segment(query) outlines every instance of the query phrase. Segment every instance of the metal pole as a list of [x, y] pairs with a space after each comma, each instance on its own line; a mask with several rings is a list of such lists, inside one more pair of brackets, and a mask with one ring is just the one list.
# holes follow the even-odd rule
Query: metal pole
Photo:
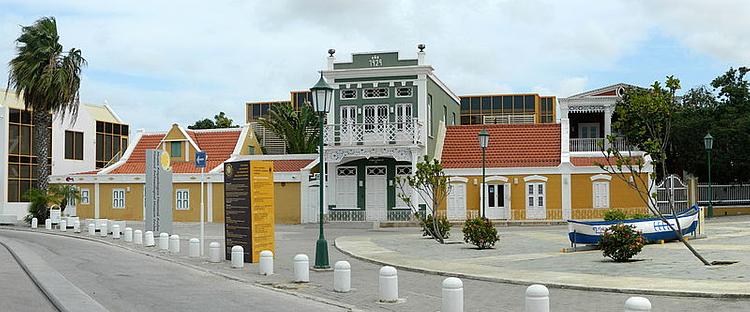
[[324, 172], [325, 168], [324, 157], [324, 113], [320, 113], [319, 117], [320, 129], [320, 138], [319, 151], [320, 155], [319, 162], [319, 237], [316, 246], [316, 250], [315, 269], [326, 269], [330, 268], [328, 256], [327, 242], [324, 236], [323, 226], [324, 210]]
[[205, 212], [204, 201], [204, 169], [205, 168], [201, 167], [200, 188], [200, 256], [202, 257], [204, 254], [204, 216]]
[[486, 196], [489, 195], [486, 191], [485, 176], [485, 154], [486, 148], [483, 147], [482, 150], [482, 196], [482, 209], [481, 207], [482, 218], [485, 218], [485, 214], [486, 206], [485, 207]]
[[707, 151], [708, 155], [708, 195], [709, 199], [708, 212], [708, 217], [709, 219], [713, 217], [712, 195], [712, 191], [711, 170], [711, 151], [710, 149]]

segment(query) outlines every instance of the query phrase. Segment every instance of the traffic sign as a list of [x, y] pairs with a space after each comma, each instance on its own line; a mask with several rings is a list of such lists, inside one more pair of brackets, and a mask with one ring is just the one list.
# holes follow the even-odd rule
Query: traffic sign
[[206, 167], [207, 155], [205, 151], [196, 151], [195, 156], [195, 163], [196, 167], [200, 168], [204, 168]]

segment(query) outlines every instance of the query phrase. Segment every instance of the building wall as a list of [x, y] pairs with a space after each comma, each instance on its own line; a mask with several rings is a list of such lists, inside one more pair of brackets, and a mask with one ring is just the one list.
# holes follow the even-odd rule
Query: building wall
[[[435, 150], [436, 140], [440, 123], [443, 119], [444, 115], [444, 106], [447, 111], [446, 121], [446, 126], [453, 124], [453, 115], [455, 114], [456, 121], [455, 124], [460, 124], [460, 103], [455, 101], [452, 97], [441, 88], [429, 77], [427, 80], [427, 97], [432, 97], [432, 115], [427, 117], [431, 119], [432, 136], [428, 135], [427, 142], [427, 155], [431, 156], [435, 156]], [[424, 105], [428, 105], [426, 101]]]
[[[93, 170], [95, 169], [96, 159], [96, 120], [92, 119], [85, 107], [81, 107], [78, 113], [78, 117], [73, 124], [69, 114], [62, 121], [59, 116], [53, 119], [52, 142], [53, 142], [52, 157], [53, 164], [52, 171], [52, 175], [61, 175]], [[79, 160], [65, 159], [65, 149], [66, 145], [65, 134], [66, 130], [83, 133], [83, 160]]]
[[[200, 183], [173, 183], [172, 197], [173, 217], [174, 222], [200, 222]], [[176, 194], [177, 190], [182, 190], [185, 189], [189, 191], [189, 210], [176, 210]], [[204, 183], [204, 220], [208, 221], [208, 212], [207, 210], [209, 206], [207, 193], [208, 191], [208, 185]]]
[[223, 223], [225, 219], [224, 208], [225, 203], [224, 200], [224, 185], [222, 181], [218, 183], [212, 183], [212, 202], [213, 218], [212, 222]]
[[276, 193], [275, 200], [275, 224], [299, 224], [301, 221], [301, 213], [300, 209], [301, 205], [300, 194], [300, 183], [296, 182], [276, 182], [274, 185], [274, 192]]
[[91, 218], [95, 218], [95, 206], [98, 194], [96, 194], [95, 189], [95, 184], [91, 183], [92, 184], [81, 184], [75, 185], [81, 189], [87, 189], [89, 193], [89, 204], [84, 204], [80, 202], [76, 203], [76, 215], [82, 219]]
[[[99, 184], [100, 195], [99, 193], [98, 195], [100, 211], [99, 217], [102, 218], [117, 220], [143, 220], [144, 184], [129, 183], [115, 184]], [[125, 198], [125, 209], [116, 209], [112, 208], [112, 189], [122, 188], [126, 189]]]
[[[593, 183], [591, 180], [592, 174], [575, 174], [571, 176], [571, 197], [572, 219], [598, 219], [603, 218], [603, 215], [607, 208], [593, 208]], [[625, 182], [613, 177], [610, 182], [609, 204], [610, 208], [618, 209], [628, 213], [646, 213], [647, 209], [636, 191], [629, 186]], [[607, 180], [598, 180], [602, 182]]]

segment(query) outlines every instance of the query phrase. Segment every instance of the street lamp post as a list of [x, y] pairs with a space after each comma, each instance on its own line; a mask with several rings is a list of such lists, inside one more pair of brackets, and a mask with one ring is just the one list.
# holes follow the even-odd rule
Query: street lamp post
[[316, 246], [316, 255], [314, 268], [319, 269], [329, 269], [328, 245], [324, 235], [323, 227], [324, 211], [324, 185], [325, 181], [324, 150], [324, 122], [325, 116], [331, 108], [333, 99], [333, 89], [326, 81], [321, 73], [320, 79], [311, 89], [313, 104], [315, 110], [318, 114], [319, 120], [320, 132], [319, 153], [320, 153], [319, 164], [319, 235]]
[[709, 132], [704, 138], [704, 146], [707, 153], [708, 177], [708, 195], [709, 199], [708, 210], [708, 218], [713, 218], [712, 193], [711, 168], [711, 154], [713, 142], [713, 138]]
[[485, 182], [486, 168], [485, 162], [486, 160], [485, 156], [486, 152], [486, 148], [488, 147], [489, 141], [489, 134], [486, 129], [482, 129], [478, 135], [479, 144], [482, 150], [482, 191], [483, 197], [482, 195], [481, 212], [482, 218], [486, 218], [485, 213], [486, 208], [485, 204], [487, 193], [485, 192], [486, 188]]

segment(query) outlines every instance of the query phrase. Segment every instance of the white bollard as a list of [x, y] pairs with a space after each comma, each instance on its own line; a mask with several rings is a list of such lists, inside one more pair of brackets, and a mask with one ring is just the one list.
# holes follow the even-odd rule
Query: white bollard
[[79, 220], [75, 220], [74, 222], [73, 220], [73, 229], [74, 233], [81, 233], [80, 222]]
[[221, 255], [220, 244], [217, 242], [211, 242], [209, 245], [209, 262], [216, 263], [220, 263], [221, 261]]
[[37, 229], [38, 225], [38, 219], [36, 218], [32, 218], [31, 223], [31, 228], [33, 229]]
[[149, 247], [153, 247], [156, 245], [154, 235], [152, 231], [146, 231], [144, 235], [144, 246]]
[[525, 306], [525, 312], [549, 312], [549, 291], [546, 286], [537, 284], [535, 284], [528, 287], [526, 291]]
[[101, 223], [100, 226], [100, 236], [102, 237], [106, 237], [108, 233], [108, 224], [106, 223]]
[[180, 250], [180, 244], [179, 235], [174, 234], [170, 236], [169, 241], [169, 249], [170, 253], [175, 254], [179, 254]]
[[650, 302], [647, 298], [641, 297], [631, 297], [626, 300], [625, 305], [624, 312], [647, 312], [651, 311], [652, 307]]
[[167, 233], [163, 233], [163, 232], [159, 234], [159, 249], [161, 250], [165, 250], [165, 251], [169, 249], [169, 234]]
[[133, 241], [133, 232], [132, 228], [128, 227], [127, 226], [124, 230], [124, 241], [129, 243]]
[[51, 230], [52, 228], [52, 224], [51, 219], [45, 219], [45, 229], [47, 230]]
[[66, 232], [67, 230], [67, 221], [65, 220], [61, 220], [59, 224], [59, 230], [62, 232]]
[[200, 240], [197, 238], [191, 238], [189, 241], [189, 257], [194, 258], [199, 258], [200, 256]]
[[243, 247], [239, 246], [233, 246], [231, 250], [231, 264], [232, 268], [240, 268], [240, 269], [244, 267], [244, 251]]
[[335, 292], [348, 293], [351, 289], [351, 266], [349, 262], [345, 261], [337, 261], [334, 265], [334, 285], [333, 287]]
[[120, 239], [120, 232], [119, 225], [116, 224], [112, 226], [112, 231], [113, 235], [112, 236], [113, 239]]
[[264, 250], [260, 252], [259, 267], [259, 274], [262, 275], [268, 276], [273, 274], [273, 253], [268, 250]]
[[143, 245], [143, 234], [141, 230], [136, 230], [134, 231], [133, 232], [133, 242], [137, 245]]
[[443, 280], [442, 285], [442, 305], [441, 312], [463, 312], [464, 308], [463, 291], [463, 285], [462, 281], [458, 278], [450, 277]]
[[309, 282], [309, 259], [307, 255], [303, 254], [299, 254], [294, 257], [293, 272], [294, 270], [294, 282], [299, 283], [305, 283]]
[[398, 302], [398, 285], [397, 270], [393, 267], [389, 266], [385, 266], [380, 269], [379, 274], [379, 300], [382, 302]]
[[92, 236], [96, 235], [95, 230], [95, 224], [90, 223], [89, 225], [88, 223], [88, 233], [91, 237]]

